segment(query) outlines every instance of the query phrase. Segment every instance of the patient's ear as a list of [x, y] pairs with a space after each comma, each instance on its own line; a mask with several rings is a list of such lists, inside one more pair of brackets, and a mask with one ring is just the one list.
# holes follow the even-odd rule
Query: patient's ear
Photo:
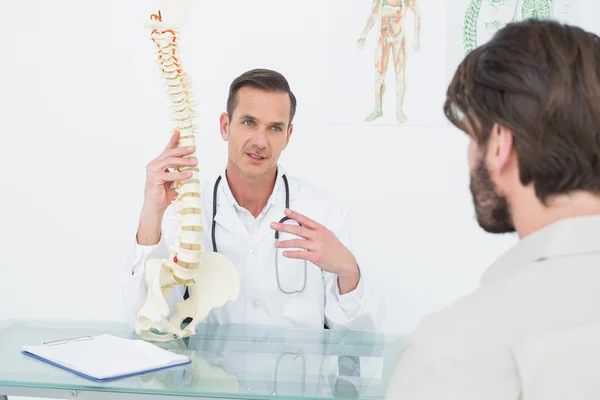
[[229, 139], [229, 118], [228, 113], [224, 112], [221, 114], [220, 121], [220, 132], [222, 137], [224, 141], [228, 141]]
[[487, 159], [489, 168], [492, 175], [500, 176], [508, 172], [514, 161], [514, 140], [512, 132], [508, 129], [498, 124], [493, 125], [487, 148]]

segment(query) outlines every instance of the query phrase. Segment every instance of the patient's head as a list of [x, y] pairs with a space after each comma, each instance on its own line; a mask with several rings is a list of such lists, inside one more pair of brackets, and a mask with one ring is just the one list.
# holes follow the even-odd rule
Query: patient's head
[[444, 112], [450, 121], [469, 136], [469, 165], [471, 173], [471, 185], [478, 221], [482, 228], [490, 232], [513, 232], [521, 222], [536, 218], [553, 207], [583, 198], [597, 200], [600, 193], [600, 38], [579, 28], [550, 21], [527, 20], [506, 25], [488, 42], [469, 53], [459, 66], [448, 89]]

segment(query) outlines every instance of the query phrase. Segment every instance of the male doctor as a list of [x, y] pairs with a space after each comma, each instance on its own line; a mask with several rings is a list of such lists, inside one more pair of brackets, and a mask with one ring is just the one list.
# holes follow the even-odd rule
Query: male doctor
[[[228, 142], [228, 164], [220, 176], [205, 183], [201, 195], [204, 233], [203, 250], [222, 253], [236, 266], [241, 278], [240, 295], [238, 299], [212, 311], [204, 323], [255, 324], [290, 327], [371, 330], [376, 329], [376, 314], [381, 310], [374, 288], [366, 283], [351, 248], [348, 211], [340, 202], [307, 183], [288, 174], [278, 162], [281, 152], [287, 147], [293, 128], [296, 100], [285, 78], [278, 72], [257, 68], [243, 74], [231, 82], [226, 112], [220, 116], [221, 137]], [[165, 258], [169, 256], [168, 248], [176, 243], [176, 239], [170, 232], [176, 231], [177, 223], [169, 219], [176, 214], [171, 202], [176, 195], [169, 187], [173, 181], [189, 178], [189, 173], [172, 173], [167, 169], [183, 166], [194, 166], [198, 163], [182, 157], [193, 151], [175, 147], [180, 135], [176, 131], [163, 152], [148, 164], [143, 205], [132, 256], [126, 267], [121, 294], [125, 316], [132, 328], [146, 296], [146, 289], [143, 282], [144, 264], [150, 258]], [[178, 287], [166, 298], [172, 312], [176, 303], [184, 300], [185, 287]], [[213, 238], [213, 205], [216, 212]], [[284, 223], [278, 222], [284, 217], [290, 218]], [[274, 238], [277, 230], [280, 238]]]

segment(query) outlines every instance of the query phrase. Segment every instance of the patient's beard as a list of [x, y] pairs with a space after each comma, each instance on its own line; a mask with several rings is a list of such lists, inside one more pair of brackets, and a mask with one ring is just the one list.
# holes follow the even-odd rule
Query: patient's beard
[[480, 157], [474, 170], [471, 174], [470, 189], [472, 195], [477, 221], [480, 227], [485, 231], [489, 233], [511, 233], [515, 232], [515, 228], [512, 219], [510, 208], [506, 198], [498, 193], [487, 168], [484, 162], [484, 158]]

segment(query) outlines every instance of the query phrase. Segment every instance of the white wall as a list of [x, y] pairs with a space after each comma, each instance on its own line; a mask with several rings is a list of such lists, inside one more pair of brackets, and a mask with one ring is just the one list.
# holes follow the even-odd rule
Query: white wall
[[[1, 174], [0, 319], [28, 317], [120, 319], [118, 279], [132, 243], [142, 200], [146, 164], [165, 147], [171, 127], [151, 41], [143, 25], [149, 8], [147, 0], [121, 1], [34, 0], [3, 5], [3, 31], [15, 34], [4, 38], [0, 68], [0, 168]], [[375, 279], [387, 298], [386, 331], [410, 332], [422, 316], [473, 290], [484, 268], [515, 241], [515, 237], [484, 235], [474, 220], [468, 184], [465, 136], [449, 126], [342, 123], [329, 123], [328, 104], [333, 62], [327, 58], [336, 43], [327, 39], [335, 9], [328, 10], [323, 0], [195, 1], [181, 40], [184, 66], [192, 78], [199, 101], [199, 156], [203, 179], [221, 170], [225, 163], [226, 145], [219, 137], [218, 118], [224, 107], [230, 80], [247, 69], [261, 66], [278, 70], [288, 78], [299, 100], [294, 136], [281, 161], [292, 172], [347, 200], [355, 208], [355, 246], [365, 272]], [[436, 61], [432, 45], [442, 50], [445, 44], [423, 34], [421, 63], [409, 66], [409, 81], [421, 79], [423, 74], [434, 74], [429, 91], [439, 94], [435, 101], [412, 106], [412, 112], [439, 117], [446, 82], [443, 50]], [[444, 28], [442, 1], [423, 0], [424, 30]], [[352, 77], [352, 63], [348, 63], [347, 101], [357, 87], [370, 88], [372, 75]], [[348, 56], [362, 64], [354, 67], [367, 71], [373, 62], [373, 38], [361, 55]], [[597, 26], [592, 16], [593, 0], [583, 1], [583, 27]], [[367, 16], [365, 12], [355, 30], [355, 38], [340, 46], [353, 47]], [[359, 96], [368, 114], [372, 103]], [[367, 11], [371, 0], [360, 0], [360, 7]], [[390, 74], [388, 95], [395, 90]], [[356, 0], [336, 6], [350, 7]]]

